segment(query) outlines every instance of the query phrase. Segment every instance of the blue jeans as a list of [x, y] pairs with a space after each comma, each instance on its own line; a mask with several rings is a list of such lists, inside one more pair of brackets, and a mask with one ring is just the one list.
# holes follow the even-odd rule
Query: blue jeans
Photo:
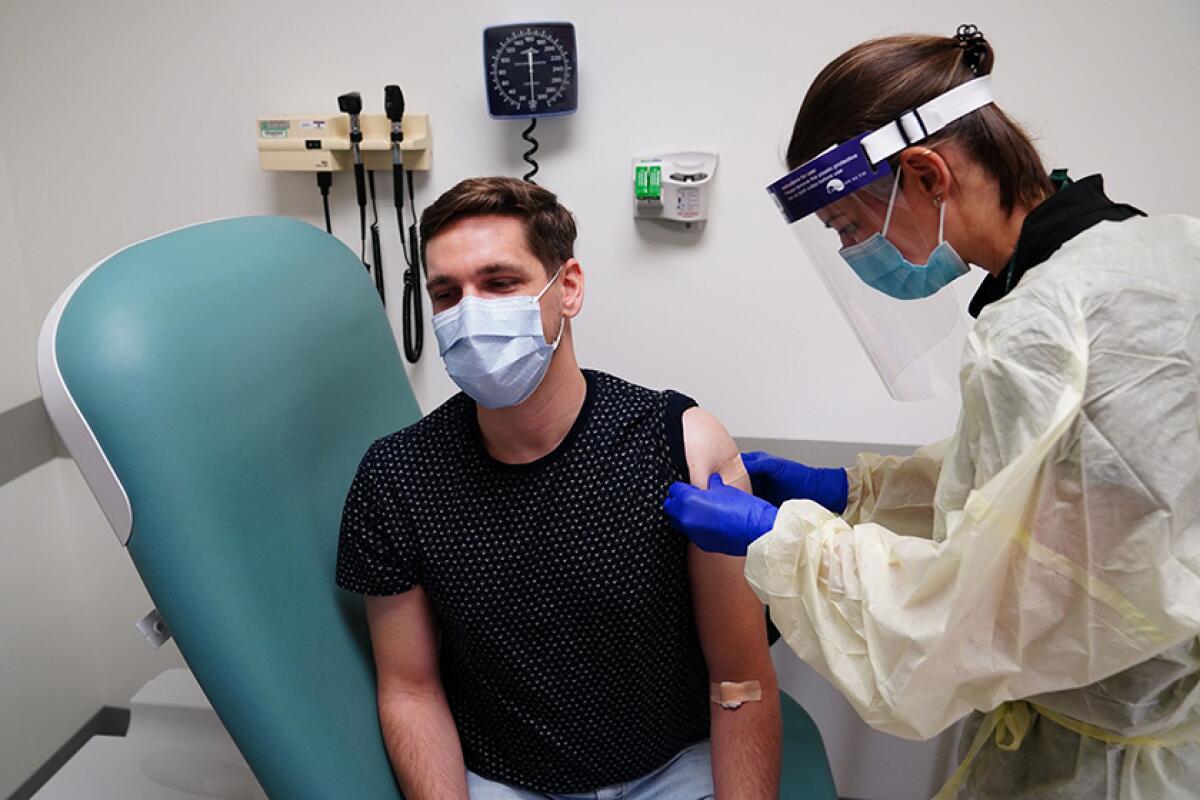
[[629, 782], [575, 794], [549, 794], [512, 787], [486, 779], [468, 770], [468, 787], [471, 800], [712, 800], [714, 793], [712, 775], [710, 742], [706, 740], [686, 748], [661, 767], [642, 777]]

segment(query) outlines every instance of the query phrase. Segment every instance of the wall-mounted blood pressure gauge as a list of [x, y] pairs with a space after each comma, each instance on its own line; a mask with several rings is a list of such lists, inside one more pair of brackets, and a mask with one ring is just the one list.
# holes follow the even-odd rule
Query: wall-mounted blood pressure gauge
[[578, 68], [574, 25], [567, 22], [537, 22], [486, 27], [483, 37], [486, 87], [489, 112], [493, 118], [535, 119], [542, 117], [570, 114], [576, 111], [578, 99]]

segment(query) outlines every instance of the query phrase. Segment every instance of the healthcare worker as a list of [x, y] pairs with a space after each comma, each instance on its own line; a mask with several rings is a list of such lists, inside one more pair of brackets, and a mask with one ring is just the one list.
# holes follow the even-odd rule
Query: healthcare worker
[[[902, 737], [925, 740], [970, 713], [957, 771], [939, 796], [986, 798], [1169, 798], [1200, 797], [1200, 221], [1182, 216], [1149, 217], [1105, 197], [1100, 176], [1050, 181], [1030, 140], [991, 100], [991, 47], [971, 25], [954, 37], [904, 36], [866, 42], [834, 60], [815, 78], [797, 118], [787, 157], [793, 171], [770, 188], [895, 396], [917, 395], [937, 382], [923, 365], [957, 324], [944, 314], [954, 292], [938, 291], [976, 265], [989, 272], [970, 306], [978, 318], [967, 338], [958, 376], [963, 406], [954, 437], [905, 459], [863, 455], [851, 470], [813, 468], [762, 453], [745, 456], [757, 498], [712, 480], [707, 491], [676, 483], [664, 507], [675, 525], [703, 549], [747, 557], [745, 573], [791, 647], [842, 691], [869, 724]], [[807, 383], [813, 393], [827, 392], [837, 376], [812, 374]]]

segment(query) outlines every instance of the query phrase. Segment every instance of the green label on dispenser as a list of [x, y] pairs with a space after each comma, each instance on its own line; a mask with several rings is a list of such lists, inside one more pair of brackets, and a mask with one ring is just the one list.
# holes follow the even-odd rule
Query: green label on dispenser
[[661, 198], [661, 165], [638, 165], [635, 170], [635, 195], [637, 199]]
[[260, 126], [260, 138], [266, 139], [281, 138], [287, 138], [291, 123], [287, 120], [261, 120], [259, 124]]

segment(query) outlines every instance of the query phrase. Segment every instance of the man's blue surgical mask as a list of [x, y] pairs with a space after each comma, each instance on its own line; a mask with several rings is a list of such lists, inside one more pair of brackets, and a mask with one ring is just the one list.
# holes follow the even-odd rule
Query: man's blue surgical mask
[[863, 281], [879, 291], [898, 299], [905, 300], [928, 297], [969, 271], [968, 266], [944, 237], [945, 203], [940, 204], [938, 243], [924, 265], [913, 264], [904, 257], [897, 247], [886, 238], [894, 207], [899, 180], [899, 175], [894, 181], [882, 232], [877, 232], [862, 242], [841, 249], [839, 253]]
[[554, 343], [546, 343], [539, 301], [561, 273], [561, 268], [537, 295], [486, 299], [471, 296], [463, 297], [457, 305], [435, 315], [431, 321], [448, 374], [461, 389], [481, 405], [489, 409], [498, 409], [517, 405], [525, 401], [539, 386], [565, 330], [564, 318]]

